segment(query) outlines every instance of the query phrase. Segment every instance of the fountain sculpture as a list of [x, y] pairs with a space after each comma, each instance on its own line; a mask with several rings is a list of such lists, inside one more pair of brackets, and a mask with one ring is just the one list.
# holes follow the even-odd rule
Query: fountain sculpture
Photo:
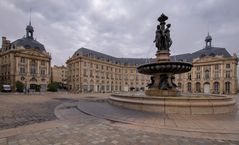
[[157, 27], [155, 39], [154, 41], [156, 46], [158, 49], [156, 55], [157, 59], [157, 63], [151, 63], [143, 65], [142, 65], [137, 68], [139, 73], [145, 74], [148, 75], [152, 75], [151, 78], [151, 83], [147, 85], [149, 89], [145, 91], [145, 94], [151, 96], [176, 96], [180, 95], [179, 91], [175, 88], [177, 87], [175, 83], [173, 82], [174, 78], [174, 74], [183, 73], [190, 71], [192, 67], [192, 64], [183, 62], [171, 62], [170, 59], [170, 49], [169, 49], [172, 44], [172, 41], [170, 37], [170, 32], [169, 27], [170, 29], [171, 24], [166, 24], [167, 28], [165, 29], [166, 20], [169, 18], [163, 14], [157, 19], [160, 23]]
[[237, 111], [236, 103], [235, 99], [231, 97], [226, 96], [212, 95], [198, 95], [192, 94], [188, 96], [181, 95], [179, 89], [178, 91], [177, 86], [174, 82], [174, 75], [190, 71], [192, 67], [192, 63], [170, 61], [170, 46], [172, 45], [172, 41], [170, 35], [170, 30], [171, 24], [166, 25], [165, 21], [169, 18], [163, 14], [157, 19], [160, 23], [157, 27], [154, 43], [157, 48], [156, 57], [156, 62], [142, 65], [137, 68], [138, 72], [147, 75], [151, 75], [151, 82], [147, 86], [149, 90], [145, 90], [145, 94], [133, 92], [134, 93], [122, 93], [112, 94], [108, 101], [112, 104], [117, 105], [123, 107], [137, 110], [154, 112], [170, 114], [172, 113], [183, 114], [212, 114], [231, 113]]

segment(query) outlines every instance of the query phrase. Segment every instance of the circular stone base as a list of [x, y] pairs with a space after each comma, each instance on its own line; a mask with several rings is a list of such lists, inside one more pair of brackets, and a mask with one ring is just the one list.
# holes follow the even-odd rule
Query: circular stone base
[[145, 94], [148, 96], [166, 96], [164, 97], [168, 96], [172, 96], [170, 97], [174, 96], [175, 96], [175, 97], [180, 95], [180, 92], [179, 91], [175, 89], [165, 90], [156, 89], [152, 88], [152, 89], [145, 90]]
[[236, 112], [237, 111], [236, 102], [233, 98], [225, 96], [211, 96], [213, 95], [207, 96], [186, 96], [174, 97], [166, 96], [168, 97], [149, 96], [137, 94], [123, 93], [121, 94], [112, 94], [109, 99], [109, 103], [126, 108], [134, 109], [137, 110], [153, 112], [169, 114], [220, 114]]

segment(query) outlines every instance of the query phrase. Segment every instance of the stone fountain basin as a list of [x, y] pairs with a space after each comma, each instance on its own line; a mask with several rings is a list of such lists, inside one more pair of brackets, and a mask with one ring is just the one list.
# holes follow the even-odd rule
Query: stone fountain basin
[[236, 100], [233, 98], [228, 96], [214, 95], [207, 95], [203, 94], [199, 95], [183, 95], [179, 97], [169, 96], [165, 97], [161, 96], [146, 96], [145, 94], [139, 93], [140, 94], [134, 93], [118, 93], [116, 94], [112, 94], [109, 98], [109, 103], [125, 108], [143, 111], [150, 112], [162, 113], [167, 114], [218, 114], [233, 113], [237, 111]]
[[150, 75], [160, 73], [171, 73], [175, 74], [184, 73], [190, 71], [192, 67], [192, 65], [191, 63], [181, 62], [173, 62], [169, 61], [167, 62], [161, 62], [146, 64], [139, 66], [137, 69], [139, 73]]

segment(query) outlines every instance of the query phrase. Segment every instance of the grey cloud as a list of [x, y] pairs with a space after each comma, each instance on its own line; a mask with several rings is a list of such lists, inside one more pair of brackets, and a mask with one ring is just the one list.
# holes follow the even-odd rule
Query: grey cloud
[[171, 50], [171, 54], [177, 54], [196, 51], [204, 47], [204, 38], [209, 30], [213, 38], [213, 45], [227, 48], [231, 54], [234, 52], [239, 54], [239, 43], [238, 39], [239, 31], [238, 27], [239, 23], [239, 9], [237, 8], [239, 1], [235, 0], [200, 0], [179, 0], [181, 1], [170, 0], [166, 1], [162, 0], [139, 0], [135, 1], [123, 0], [70, 0], [20, 0], [0, 1], [5, 5], [0, 5], [0, 15], [2, 20], [0, 24], [0, 32], [13, 40], [23, 36], [25, 33], [25, 27], [28, 22], [29, 14], [29, 9], [32, 8], [32, 23], [35, 29], [35, 37], [46, 46], [47, 50], [51, 52], [53, 59], [52, 64], [63, 64], [79, 47], [84, 47], [119, 57], [153, 57], [156, 50], [154, 46], [153, 41], [157, 24], [157, 18], [163, 12], [170, 17], [168, 22], [172, 24], [171, 32], [173, 43]]

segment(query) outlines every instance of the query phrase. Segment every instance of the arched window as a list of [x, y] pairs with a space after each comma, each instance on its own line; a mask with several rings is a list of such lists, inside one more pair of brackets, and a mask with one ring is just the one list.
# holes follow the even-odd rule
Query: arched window
[[196, 92], [199, 93], [201, 92], [201, 85], [198, 81], [196, 84]]
[[207, 81], [210, 77], [209, 70], [206, 70], [205, 73], [205, 78]]
[[210, 83], [209, 82], [205, 82], [203, 86], [203, 89], [205, 94], [209, 94], [210, 92]]
[[230, 93], [231, 85], [231, 83], [229, 82], [225, 82], [225, 93], [228, 94]]
[[219, 82], [214, 82], [213, 86], [214, 88], [214, 92], [215, 94], [219, 94], [220, 93], [219, 88]]
[[188, 92], [192, 92], [192, 87], [190, 82], [187, 83], [187, 88]]

